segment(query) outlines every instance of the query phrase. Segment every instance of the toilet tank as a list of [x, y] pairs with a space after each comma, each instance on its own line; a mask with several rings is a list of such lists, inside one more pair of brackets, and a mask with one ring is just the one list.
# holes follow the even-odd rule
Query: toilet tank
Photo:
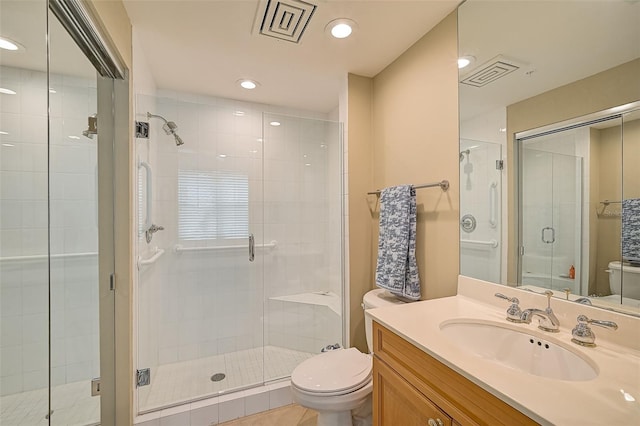
[[368, 292], [364, 295], [362, 306], [365, 312], [365, 325], [366, 339], [369, 353], [373, 353], [372, 321], [371, 317], [367, 314], [367, 310], [380, 307], [392, 306], [407, 303], [401, 300], [386, 290], [382, 289], [376, 289]]
[[625, 297], [627, 297], [640, 300], [640, 267], [636, 266], [632, 266], [625, 262], [611, 261], [608, 266], [610, 289], [613, 294], [621, 294]]

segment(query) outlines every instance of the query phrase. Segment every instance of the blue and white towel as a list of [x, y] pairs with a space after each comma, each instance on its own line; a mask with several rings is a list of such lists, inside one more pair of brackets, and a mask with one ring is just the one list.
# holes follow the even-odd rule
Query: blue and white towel
[[378, 247], [378, 255], [376, 271], [376, 285], [387, 290], [396, 295], [412, 300], [419, 300], [421, 295], [418, 269], [415, 255], [416, 239], [416, 216], [417, 212], [415, 194], [415, 189], [410, 185], [402, 185], [381, 190], [380, 207], [380, 227]]
[[640, 198], [633, 199], [627, 199], [622, 201], [622, 256], [624, 260], [634, 263], [640, 263]]

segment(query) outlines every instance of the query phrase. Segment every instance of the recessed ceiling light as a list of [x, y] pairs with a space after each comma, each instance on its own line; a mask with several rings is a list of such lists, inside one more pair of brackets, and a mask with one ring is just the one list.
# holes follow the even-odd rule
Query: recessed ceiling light
[[225, 154], [219, 154], [219, 157], [221, 158], [225, 158], [228, 156]]
[[13, 147], [16, 145], [9, 143], [3, 143], [2, 146], [9, 147]]
[[341, 39], [349, 37], [357, 27], [357, 24], [353, 20], [345, 18], [340, 18], [329, 22], [325, 28], [325, 30], [329, 33], [335, 38]]
[[458, 68], [461, 69], [466, 67], [476, 60], [474, 56], [466, 55], [467, 56], [463, 56], [458, 59]]
[[234, 111], [233, 115], [236, 116], [245, 116], [245, 112], [243, 111], [241, 111], [237, 110], [239, 111]]
[[0, 37], [0, 49], [11, 50], [9, 51], [25, 50], [25, 49], [22, 45], [15, 41], [5, 37]]
[[311, 166], [311, 164], [309, 163], [305, 163], [305, 166]]
[[275, 126], [276, 127], [281, 125], [281, 123], [277, 121], [274, 121], [270, 122], [271, 127], [272, 126]]
[[15, 95], [16, 93], [15, 91], [5, 88], [0, 87], [0, 93], [5, 94], [11, 95]]
[[247, 79], [242, 79], [237, 81], [238, 84], [243, 88], [249, 90], [256, 89], [254, 88], [258, 87], [259, 83], [253, 80]]

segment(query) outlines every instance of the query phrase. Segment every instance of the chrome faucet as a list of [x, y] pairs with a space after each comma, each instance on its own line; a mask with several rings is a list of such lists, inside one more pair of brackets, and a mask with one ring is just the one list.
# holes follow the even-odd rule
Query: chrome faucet
[[544, 331], [551, 332], [558, 332], [560, 324], [559, 320], [553, 312], [550, 306], [550, 300], [553, 292], [548, 290], [544, 293], [547, 297], [548, 307], [544, 310], [533, 308], [523, 310], [521, 316], [520, 315], [521, 322], [529, 324], [534, 316], [540, 317], [538, 328]]
[[618, 327], [616, 323], [612, 321], [592, 320], [584, 315], [579, 315], [577, 318], [578, 323], [572, 331], [572, 342], [583, 346], [592, 347], [596, 346], [595, 341], [595, 335], [588, 324], [597, 325], [606, 328], [616, 330]]
[[507, 315], [506, 320], [517, 323], [521, 323], [523, 322], [521, 318], [522, 312], [519, 306], [519, 300], [515, 297], [509, 297], [504, 295], [500, 293], [495, 293], [494, 296], [511, 302], [511, 304], [507, 310]]

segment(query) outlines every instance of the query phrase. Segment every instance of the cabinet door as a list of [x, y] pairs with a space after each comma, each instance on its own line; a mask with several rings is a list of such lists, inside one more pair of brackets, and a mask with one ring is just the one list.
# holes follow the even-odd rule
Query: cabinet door
[[374, 358], [373, 370], [374, 374], [374, 410], [373, 419], [376, 426], [395, 426], [399, 425], [406, 426], [452, 426], [452, 419], [442, 411], [427, 398], [391, 369], [383, 362]]

